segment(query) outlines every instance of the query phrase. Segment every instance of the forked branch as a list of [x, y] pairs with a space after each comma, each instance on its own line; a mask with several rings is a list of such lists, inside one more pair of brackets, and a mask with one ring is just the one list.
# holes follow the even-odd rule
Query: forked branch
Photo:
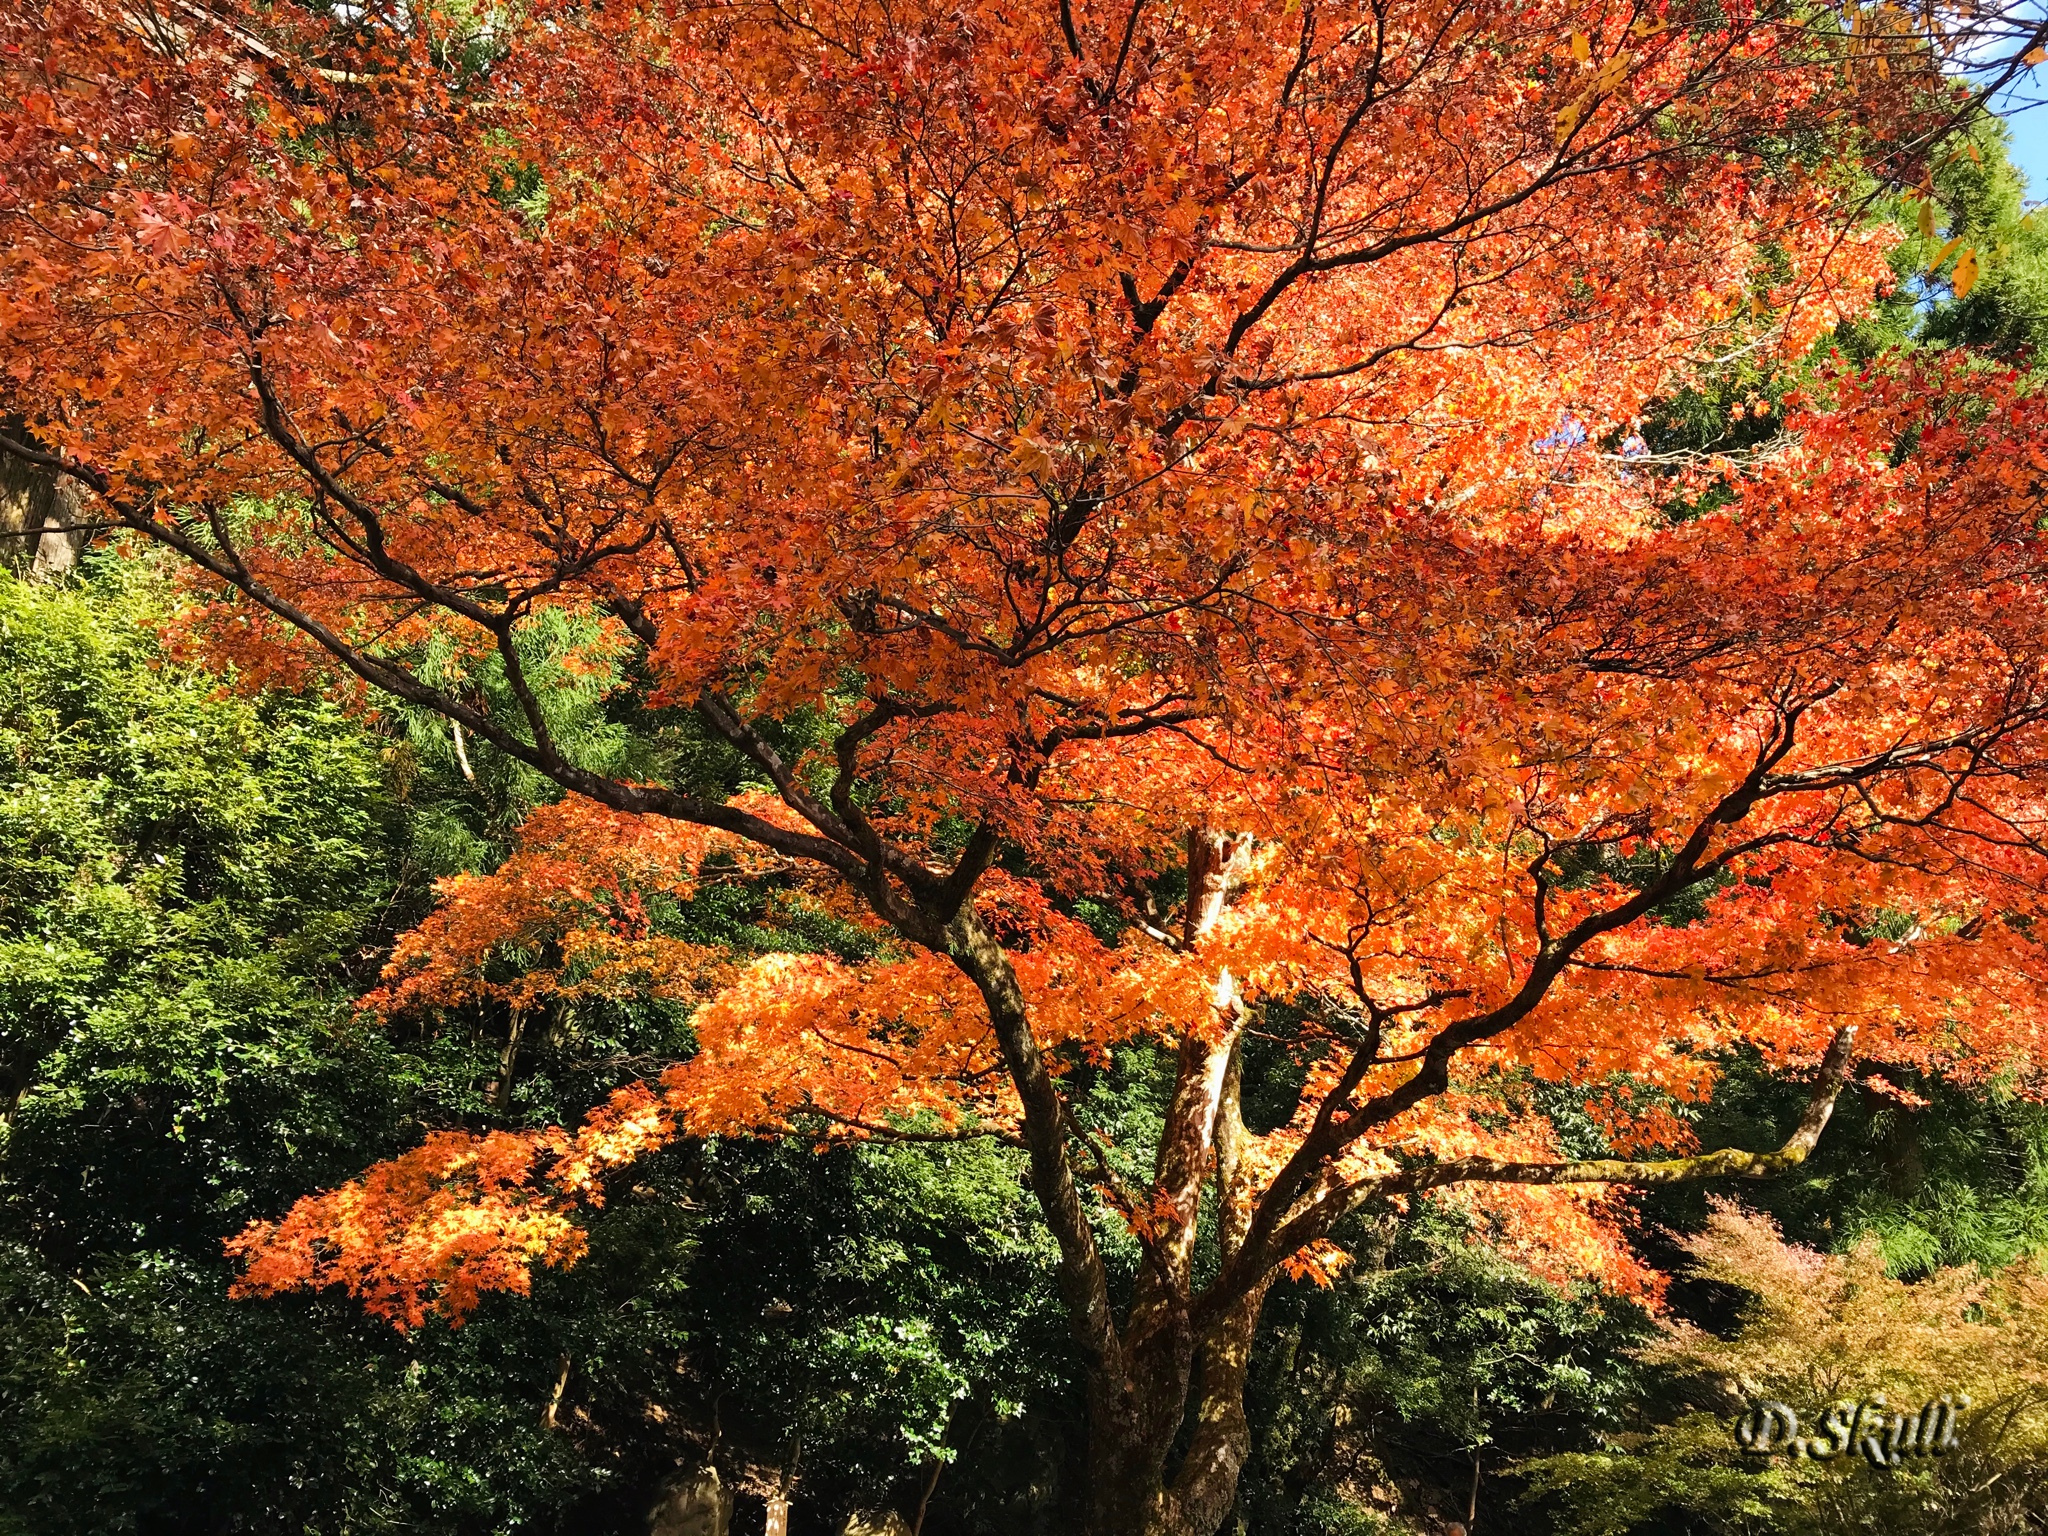
[[1787, 1172], [1807, 1160], [1829, 1121], [1841, 1088], [1850, 1074], [1857, 1029], [1847, 1025], [1836, 1032], [1821, 1062], [1811, 1097], [1796, 1127], [1779, 1148], [1761, 1153], [1729, 1148], [1685, 1157], [1657, 1160], [1592, 1159], [1557, 1162], [1520, 1162], [1474, 1157], [1421, 1165], [1349, 1183], [1326, 1180], [1307, 1194], [1273, 1235], [1270, 1252], [1289, 1254], [1328, 1234], [1341, 1217], [1374, 1196], [1407, 1195], [1466, 1183], [1511, 1183], [1537, 1185], [1592, 1184], [1654, 1186], [1722, 1178], [1762, 1179]]

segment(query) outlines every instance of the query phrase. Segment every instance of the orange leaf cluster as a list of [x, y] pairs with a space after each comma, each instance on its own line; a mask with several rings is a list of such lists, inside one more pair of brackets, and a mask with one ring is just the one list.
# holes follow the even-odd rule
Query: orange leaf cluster
[[[1072, 1186], [1090, 1180], [1052, 1068], [1148, 1038], [1180, 1061], [1155, 1188], [1114, 1198], [1140, 1224], [1165, 1295], [1186, 1290], [1202, 1179], [1223, 1179], [1245, 1246], [1217, 1283], [1249, 1297], [1286, 1263], [1317, 1273], [1330, 1224], [1399, 1167], [1552, 1156], [1542, 1125], [1501, 1109], [1524, 1074], [1701, 1099], [1730, 1045], [1803, 1068], [1852, 1026], [1859, 1058], [2040, 1085], [2048, 841], [2043, 402], [1966, 361], [1906, 360], [1830, 380], [1716, 514], [1671, 521], [1663, 481], [1603, 451], [1648, 402], [1737, 345], [1797, 355], [1889, 280], [1878, 233], [1856, 215], [1863, 172], [1908, 182], [1960, 103], [1932, 23], [1850, 33], [1724, 5], [1711, 19], [1538, 0], [1344, 6], [883, 4], [530, 6], [473, 70], [436, 30], [231, 3], [162, 29], [109, 0], [32, 0], [0, 14], [0, 362], [42, 448], [138, 534], [179, 551], [209, 594], [193, 637], [263, 678], [328, 667], [442, 713], [580, 797], [539, 814], [503, 870], [449, 884], [375, 999], [385, 1009], [628, 989], [696, 1000], [700, 1055], [569, 1135], [441, 1139], [241, 1240], [253, 1288], [341, 1280], [408, 1322], [574, 1254], [572, 1212], [621, 1158], [673, 1135], [828, 1125], [848, 1134], [997, 1132], [1025, 1139], [1074, 1294], [1107, 1284]], [[521, 628], [559, 608], [597, 617], [650, 707], [690, 708], [774, 793], [717, 803], [569, 762], [518, 667]], [[780, 861], [902, 942], [876, 965], [720, 956], [658, 937], [646, 904], [685, 898], [713, 861]], [[1262, 1004], [1319, 999], [1299, 1112], [1269, 1136], [1225, 1137], [1230, 1055]], [[1594, 1201], [1546, 1189], [1485, 1197], [1561, 1261], [1630, 1275]], [[521, 717], [508, 725], [418, 665], [429, 648], [500, 656]], [[1245, 839], [1211, 890], [1159, 904], [1194, 830]], [[1680, 1139], [1673, 1114], [1613, 1108], [1616, 1136], [1638, 1146]], [[816, 751], [785, 761], [768, 724], [801, 713], [826, 726]], [[1134, 923], [1113, 946], [1065, 913], [1086, 895]]]
[[[515, 851], [490, 875], [459, 874], [437, 882], [438, 906], [428, 918], [398, 940], [381, 987], [364, 998], [364, 1007], [386, 1015], [424, 1007], [446, 1008], [491, 998], [524, 1008], [546, 998], [641, 995], [695, 1000], [721, 975], [719, 953], [653, 931], [650, 901], [687, 901], [694, 893], [703, 865], [715, 852], [729, 877], [759, 871], [765, 861], [753, 846], [701, 826], [617, 811], [574, 796], [533, 812], [522, 826]], [[502, 962], [505, 980], [488, 976], [494, 961]]]
[[228, 1253], [247, 1261], [234, 1294], [267, 1295], [302, 1286], [343, 1285], [402, 1330], [417, 1327], [437, 1311], [460, 1322], [487, 1291], [529, 1292], [533, 1264], [569, 1265], [583, 1254], [587, 1239], [573, 1219], [579, 1204], [602, 1205], [602, 1175], [673, 1140], [677, 1126], [671, 1109], [643, 1084], [618, 1091], [575, 1132], [432, 1132], [420, 1147], [333, 1191], [300, 1200], [280, 1222], [257, 1222], [227, 1243]]

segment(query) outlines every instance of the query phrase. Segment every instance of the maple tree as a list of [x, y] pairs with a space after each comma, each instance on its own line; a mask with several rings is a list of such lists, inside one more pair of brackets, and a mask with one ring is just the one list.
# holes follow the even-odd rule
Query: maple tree
[[[1916, 186], [1975, 103], [1966, 65], [2011, 78], [2038, 29], [1994, 12], [1415, 1], [1336, 6], [535, 5], [512, 14], [37, 0], [0, 16], [0, 352], [25, 434], [0, 451], [86, 486], [101, 514], [184, 556], [204, 603], [185, 636], [263, 682], [353, 677], [561, 786], [505, 869], [449, 884], [443, 909], [399, 949], [382, 1007], [642, 989], [695, 1001], [698, 1054], [563, 1131], [448, 1133], [238, 1239], [248, 1292], [341, 1282], [408, 1327], [574, 1258], [607, 1173], [677, 1135], [1005, 1136], [1024, 1145], [1088, 1381], [1093, 1530], [1209, 1533], [1226, 1518], [1245, 1451], [1244, 1369], [1266, 1291], [1344, 1262], [1328, 1235], [1347, 1210], [1438, 1189], [1487, 1207], [1532, 1257], [1645, 1285], [1614, 1225], [1612, 1186], [1781, 1171], [1806, 1155], [1859, 1060], [2038, 1081], [2043, 857], [2042, 404], [2014, 378], [1961, 358], [1898, 361], [1828, 381], [1711, 516], [1671, 517], [1665, 477], [1602, 447], [1718, 347], [1806, 348], [1890, 281], [1870, 180]], [[582, 638], [564, 664], [682, 712], [748, 767], [746, 793], [598, 771], [555, 735], [521, 640], [570, 613]], [[649, 905], [768, 862], [800, 872], [801, 899], [875, 932], [873, 962], [746, 956], [663, 938]], [[1716, 1052], [1741, 1042], [1817, 1075], [1810, 1108], [1779, 1151], [1693, 1150], [1672, 1106], [1710, 1093]], [[1176, 1062], [1149, 1178], [1132, 1180], [1060, 1080], [1139, 1041]], [[1256, 1135], [1242, 1121], [1244, 1034], [1277, 1002], [1298, 1006], [1305, 1083], [1290, 1119]], [[1515, 1085], [1529, 1076], [1580, 1084], [1622, 1156], [1572, 1161]], [[1144, 1256], [1131, 1295], [1114, 1296], [1097, 1229], [1122, 1221]], [[504, 945], [550, 957], [516, 985], [486, 974]], [[1114, 941], [1076, 916], [1082, 897], [1121, 914]]]
[[[1785, 1242], [1770, 1221], [1717, 1200], [1704, 1230], [1682, 1241], [1693, 1274], [1743, 1298], [1740, 1328], [1727, 1341], [1690, 1326], [1670, 1324], [1642, 1353], [1696, 1382], [1688, 1412], [1647, 1432], [1629, 1431], [1601, 1451], [1544, 1458], [1528, 1468], [1536, 1494], [1562, 1495], [1571, 1507], [1567, 1528], [1587, 1536], [1624, 1532], [1657, 1515], [1681, 1509], [1715, 1531], [1854, 1532], [1906, 1521], [1936, 1532], [2020, 1531], [2039, 1518], [2048, 1432], [2048, 1281], [2031, 1259], [1988, 1274], [1973, 1265], [1939, 1269], [1910, 1284], [1888, 1275], [1876, 1242], [1868, 1238], [1846, 1254], [1825, 1254]], [[1822, 1427], [1827, 1404], [1882, 1403], [1877, 1443], [1890, 1453], [1891, 1419], [1942, 1398], [1969, 1406], [1955, 1418], [1954, 1443], [1939, 1457], [1891, 1456], [1885, 1474], [1870, 1476], [1871, 1445], [1839, 1457], [1825, 1434], [1820, 1455], [1745, 1453], [1728, 1429], [1747, 1404], [1766, 1398], [1805, 1404], [1809, 1428]]]

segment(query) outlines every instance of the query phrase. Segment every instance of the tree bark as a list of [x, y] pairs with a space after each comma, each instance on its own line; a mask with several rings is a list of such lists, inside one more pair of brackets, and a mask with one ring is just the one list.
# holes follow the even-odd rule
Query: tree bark
[[[1083, 1356], [1089, 1411], [1089, 1536], [1213, 1536], [1234, 1505], [1237, 1478], [1250, 1442], [1242, 1394], [1264, 1285], [1198, 1322], [1192, 1291], [1192, 1267], [1205, 1187], [1219, 1178], [1228, 1231], [1242, 1234], [1246, 1212], [1236, 1187], [1239, 1141], [1237, 1052], [1244, 1014], [1235, 979], [1220, 967], [1211, 995], [1212, 1017], [1182, 1040], [1152, 1185], [1156, 1206], [1134, 1297], [1121, 1331], [1110, 1310], [1106, 1276], [1069, 1158], [1070, 1121], [1030, 1028], [1027, 1005], [1007, 956], [967, 905], [945, 927], [945, 949], [980, 990], [1023, 1106], [1033, 1185], [1061, 1249], [1060, 1284]], [[1194, 951], [1216, 926], [1250, 851], [1250, 841], [1198, 829], [1189, 838], [1190, 891], [1180, 942]], [[1188, 1446], [1175, 1465], [1174, 1450], [1186, 1434]]]
[[516, 1005], [511, 1008], [508, 1037], [501, 1054], [500, 1072], [493, 1088], [493, 1107], [502, 1115], [510, 1107], [519, 1050], [524, 1027], [525, 1009]]
[[[42, 578], [60, 575], [72, 568], [89, 535], [81, 532], [85, 520], [77, 483], [67, 476], [7, 454], [0, 454], [0, 561], [19, 574]], [[29, 436], [22, 418], [0, 416], [0, 433], [19, 439]]]
[[[1192, 1289], [1191, 1263], [1204, 1183], [1215, 1178], [1225, 1261], [1248, 1237], [1249, 1201], [1237, 1182], [1240, 1004], [1225, 970], [1212, 996], [1218, 1018], [1183, 1039], [1152, 1190], [1158, 1212], [1122, 1329], [1109, 1304], [1106, 1276], [1068, 1156], [1070, 1121], [1031, 1030], [1026, 1001], [1005, 952], [968, 905], [945, 927], [947, 950], [981, 990], [1022, 1102], [1035, 1192], [1060, 1245], [1060, 1283], [1084, 1362], [1089, 1424], [1087, 1536], [1214, 1536], [1230, 1517], [1251, 1438], [1243, 1402], [1256, 1328], [1277, 1264], [1261, 1264], [1251, 1284], [1230, 1285], [1226, 1275], [1197, 1296]], [[1844, 1028], [1826, 1052], [1808, 1108], [1782, 1148], [1772, 1153], [1718, 1152], [1654, 1163], [1596, 1160], [1567, 1164], [1505, 1164], [1469, 1159], [1382, 1176], [1359, 1187], [1407, 1193], [1460, 1181], [1658, 1183], [1726, 1175], [1763, 1177], [1798, 1165], [1817, 1143], [1852, 1058], [1856, 1030]], [[1219, 899], [1187, 936], [1196, 944], [1221, 914]], [[1354, 1202], [1340, 1196], [1330, 1206], [1337, 1213]]]

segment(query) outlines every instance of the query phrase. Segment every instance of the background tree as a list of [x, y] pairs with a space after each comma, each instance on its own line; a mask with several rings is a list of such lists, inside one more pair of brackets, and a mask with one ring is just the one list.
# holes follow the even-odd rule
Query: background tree
[[[1941, 1269], [1912, 1286], [1887, 1277], [1874, 1241], [1838, 1257], [1785, 1245], [1772, 1224], [1722, 1203], [1704, 1231], [1686, 1242], [1697, 1275], [1743, 1292], [1746, 1313], [1734, 1339], [1724, 1342], [1683, 1327], [1669, 1331], [1653, 1353], [1695, 1374], [1694, 1410], [1652, 1431], [1619, 1436], [1613, 1452], [1553, 1457], [1532, 1467], [1536, 1493], [1562, 1498], [1571, 1512], [1565, 1528], [1590, 1533], [1624, 1533], [1654, 1518], [1661, 1528], [1706, 1531], [1849, 1532], [1902, 1521], [1932, 1532], [2015, 1532], [2037, 1528], [2048, 1487], [2048, 1383], [2041, 1368], [2048, 1301], [2038, 1267], [2021, 1263], [1989, 1281], [1973, 1268]], [[1910, 1458], [1878, 1477], [1854, 1454], [1824, 1459], [1744, 1455], [1727, 1428], [1744, 1399], [1806, 1403], [1811, 1426], [1830, 1402], [1881, 1396], [1909, 1412], [1943, 1394], [1967, 1394], [1971, 1405], [1958, 1421], [1955, 1447], [1943, 1456]]]
[[[1088, 1383], [1093, 1529], [1207, 1533], [1227, 1515], [1249, 1439], [1242, 1394], [1259, 1308], [1280, 1274], [1330, 1272], [1337, 1222], [1366, 1202], [1476, 1183], [1534, 1244], [1627, 1276], [1626, 1255], [1574, 1186], [1774, 1172], [1806, 1155], [1855, 1059], [2025, 1076], [2040, 1059], [2031, 932], [2039, 890], [2038, 406], [1965, 363], [1836, 380], [1726, 515], [1673, 526], [1641, 484], [1573, 452], [1665, 390], [1716, 325], [1764, 308], [1791, 354], [1873, 294], [1883, 253], [1856, 220], [1864, 173], [1916, 185], [1972, 104], [1942, 61], [2039, 38], [1998, 18], [1461, 8], [574, 12], [479, 46], [429, 13], [166, 19], [64, 4], [7, 19], [4, 348], [45, 450], [10, 437], [9, 454], [71, 475], [223, 595], [195, 629], [259, 680], [339, 665], [583, 796], [593, 881], [562, 884], [578, 955], [650, 965], [699, 996], [696, 1057], [564, 1132], [442, 1136], [244, 1240], [252, 1290], [342, 1280], [406, 1322], [578, 1256], [605, 1173], [684, 1130], [1016, 1137], [1026, 1149]], [[1567, 1160], [1522, 1086], [1530, 1073], [1598, 1086], [1619, 1066], [1681, 1100], [1711, 1088], [1710, 1050], [1741, 1041], [1821, 1070], [1800, 1123], [1777, 1153]], [[773, 957], [734, 980], [716, 946], [655, 944], [631, 907], [649, 843], [690, 883], [720, 861], [773, 856], [815, 869], [819, 898], [878, 933], [876, 964]], [[561, 609], [591, 634], [566, 664], [629, 666], [650, 708], [689, 709], [770, 791], [734, 796], [690, 758], [629, 775], [559, 739], [524, 652]], [[1136, 1038], [1168, 1046], [1151, 1155], [1135, 1177], [1058, 1077]], [[1244, 1123], [1246, 1030], [1301, 1001], [1305, 1069], [1279, 1120]], [[1594, 1095], [1624, 1145], [1683, 1139], [1668, 1112]], [[1141, 1256], [1119, 1295], [1097, 1217], [1114, 1212]], [[477, 902], [517, 942], [530, 914], [505, 880]], [[510, 717], [450, 680], [500, 666]]]
[[[925, 1479], [932, 1445], [995, 1441], [1005, 1416], [1042, 1406], [1061, 1362], [1044, 1233], [1030, 1221], [1010, 1150], [987, 1145], [847, 1149], [832, 1160], [758, 1143], [679, 1146], [636, 1167], [576, 1272], [464, 1328], [397, 1335], [344, 1298], [232, 1303], [222, 1241], [255, 1215], [411, 1145], [425, 1129], [574, 1119], [651, 1060], [689, 1055], [688, 1021], [657, 1004], [590, 1001], [530, 1032], [511, 1103], [497, 1105], [503, 1014], [480, 1008], [378, 1029], [354, 1005], [452, 857], [502, 860], [484, 832], [506, 811], [509, 768], [477, 758], [473, 783], [454, 764], [446, 727], [423, 739], [396, 717], [365, 721], [314, 695], [248, 694], [170, 654], [157, 639], [179, 608], [155, 560], [89, 556], [86, 578], [67, 588], [0, 579], [0, 1034], [10, 1078], [0, 1156], [0, 1529], [13, 1533], [418, 1529], [447, 1533], [641, 1528], [661, 1477], [713, 1453], [735, 1479], [805, 1439], [805, 1508], [844, 1511]], [[761, 948], [808, 942], [763, 924], [772, 893], [725, 886], [673, 921], [698, 939], [747, 927]], [[1024, 1515], [1030, 1477], [985, 1454], [953, 1495]], [[603, 737], [602, 713], [572, 714], [562, 696], [564, 731]]]

